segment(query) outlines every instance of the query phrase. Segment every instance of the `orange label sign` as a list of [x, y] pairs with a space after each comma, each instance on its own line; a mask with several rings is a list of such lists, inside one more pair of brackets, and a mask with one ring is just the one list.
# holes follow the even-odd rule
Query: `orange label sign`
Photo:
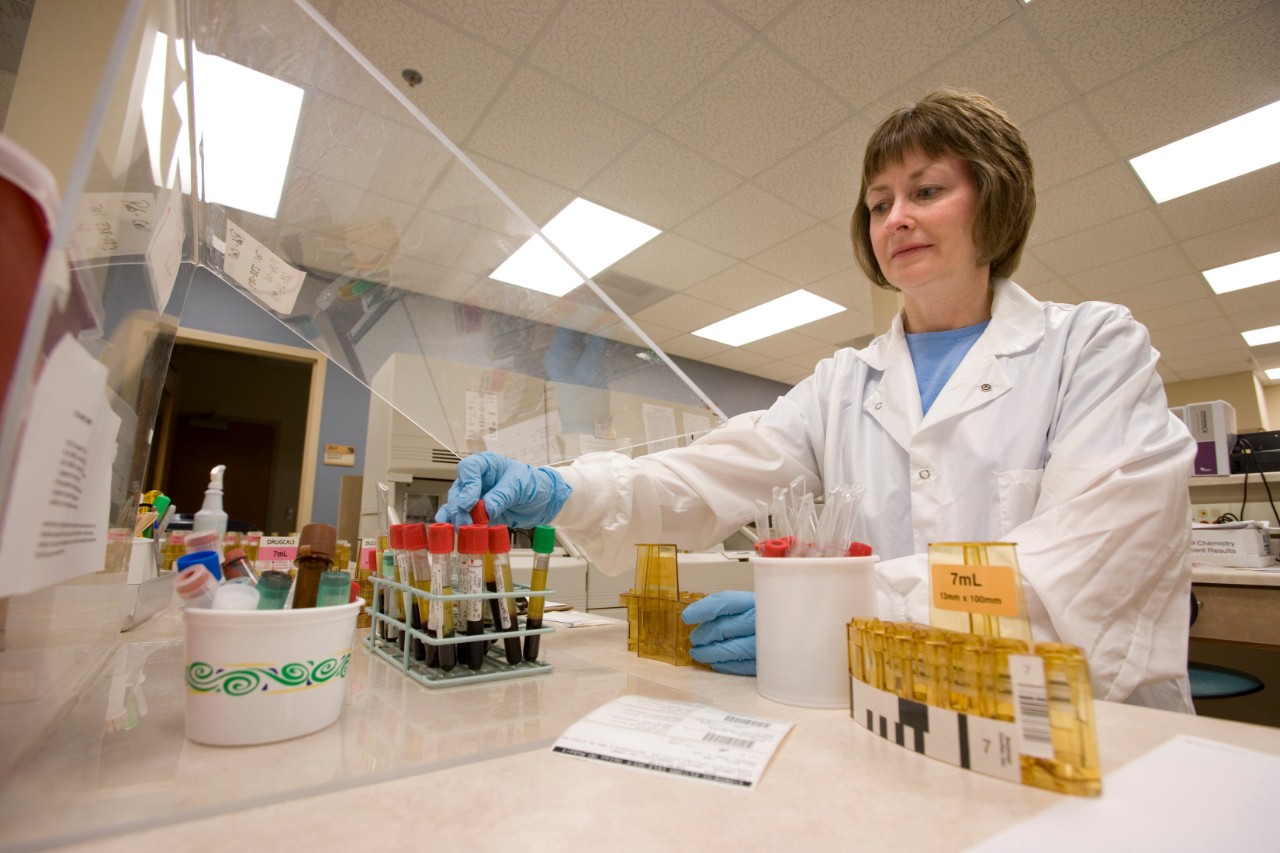
[[1015, 571], [1011, 566], [934, 564], [930, 566], [932, 604], [939, 609], [997, 616], [1017, 616], [1017, 592]]

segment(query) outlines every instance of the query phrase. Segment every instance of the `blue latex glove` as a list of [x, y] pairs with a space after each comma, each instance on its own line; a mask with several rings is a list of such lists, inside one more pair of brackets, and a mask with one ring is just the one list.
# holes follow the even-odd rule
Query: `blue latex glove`
[[558, 472], [548, 467], [535, 468], [496, 453], [485, 451], [462, 459], [458, 464], [458, 477], [449, 489], [447, 503], [437, 512], [436, 521], [461, 525], [470, 524], [470, 511], [482, 497], [492, 525], [528, 528], [551, 523], [562, 507], [572, 489]]
[[690, 633], [690, 655], [696, 661], [710, 664], [714, 671], [732, 674], [755, 676], [756, 670], [755, 595], [751, 592], [729, 590], [707, 596], [688, 605], [682, 612], [682, 619], [687, 624], [701, 623]]

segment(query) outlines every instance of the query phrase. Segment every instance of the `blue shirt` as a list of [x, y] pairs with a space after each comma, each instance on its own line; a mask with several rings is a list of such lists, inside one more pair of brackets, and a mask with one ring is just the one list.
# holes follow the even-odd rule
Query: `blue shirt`
[[906, 338], [914, 366], [923, 413], [927, 413], [935, 400], [967, 353], [989, 324], [989, 320], [975, 325], [953, 330], [934, 332], [907, 334]]

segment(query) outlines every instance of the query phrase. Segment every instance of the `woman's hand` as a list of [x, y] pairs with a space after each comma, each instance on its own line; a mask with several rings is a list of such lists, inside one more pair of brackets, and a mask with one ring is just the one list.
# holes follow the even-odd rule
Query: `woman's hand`
[[698, 662], [710, 664], [714, 671], [732, 674], [755, 676], [756, 666], [755, 595], [751, 592], [729, 590], [713, 594], [689, 604], [682, 613], [682, 619], [687, 624], [701, 623], [690, 634], [690, 656]]
[[436, 521], [463, 525], [471, 523], [469, 512], [482, 497], [492, 524], [528, 528], [550, 523], [559, 512], [572, 490], [559, 473], [549, 466], [536, 468], [493, 452], [485, 451], [462, 459], [458, 464], [458, 476], [449, 489], [447, 503], [437, 512]]

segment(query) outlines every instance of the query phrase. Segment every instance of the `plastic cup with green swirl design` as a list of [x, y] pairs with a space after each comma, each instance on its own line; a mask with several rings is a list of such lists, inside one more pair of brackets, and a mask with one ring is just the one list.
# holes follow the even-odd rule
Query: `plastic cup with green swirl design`
[[211, 745], [246, 745], [283, 740], [315, 732], [335, 722], [342, 711], [358, 613], [365, 601], [306, 609], [231, 611], [184, 611], [186, 638], [186, 734], [190, 740]]

